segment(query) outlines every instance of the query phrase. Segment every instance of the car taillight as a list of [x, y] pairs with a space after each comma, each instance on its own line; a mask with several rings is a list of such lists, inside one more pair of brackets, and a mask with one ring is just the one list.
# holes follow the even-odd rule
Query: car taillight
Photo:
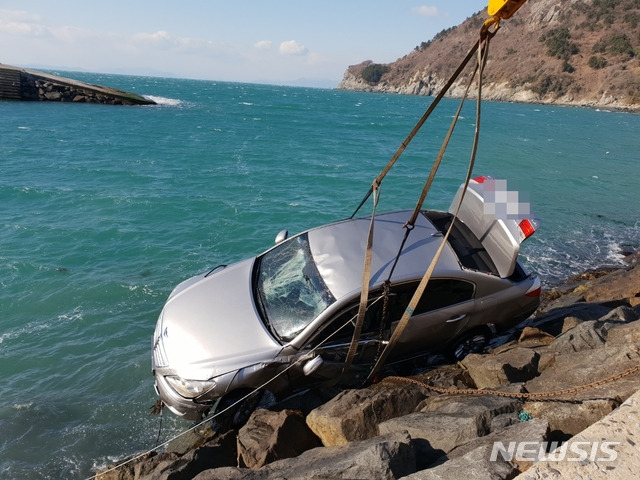
[[541, 294], [541, 283], [538, 277], [535, 277], [532, 286], [525, 292], [525, 296], [532, 297], [539, 297]]
[[493, 178], [489, 176], [479, 176], [477, 177], [473, 177], [475, 178], [471, 179], [477, 183], [482, 184], [487, 180], [491, 180]]
[[523, 236], [524, 237], [520, 240], [522, 241], [526, 239], [532, 235], [536, 230], [535, 226], [533, 222], [527, 219], [522, 219], [519, 224], [519, 228]]

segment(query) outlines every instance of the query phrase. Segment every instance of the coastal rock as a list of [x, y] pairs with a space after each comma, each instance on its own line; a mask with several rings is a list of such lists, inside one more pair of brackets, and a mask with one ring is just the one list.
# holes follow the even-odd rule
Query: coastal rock
[[407, 432], [416, 446], [418, 456], [423, 463], [427, 464], [458, 446], [472, 439], [485, 434], [485, 427], [476, 416], [466, 416], [446, 415], [435, 413], [416, 412], [408, 415], [389, 420], [380, 424], [379, 429], [381, 434], [388, 434], [400, 432]]
[[378, 424], [386, 420], [412, 412], [419, 403], [425, 398], [426, 394], [419, 389], [408, 386], [395, 386], [391, 388], [381, 388], [378, 384], [368, 388], [356, 390], [347, 390], [325, 404], [310, 412], [306, 420], [308, 426], [321, 440], [324, 446], [340, 446], [356, 440], [363, 440], [374, 437], [378, 434]]
[[591, 321], [583, 322], [559, 336], [551, 345], [551, 348], [554, 352], [562, 354], [563, 353], [578, 352], [585, 349], [592, 349], [604, 345], [604, 339], [600, 321]]
[[565, 439], [578, 433], [605, 416], [611, 412], [620, 405], [620, 401], [616, 399], [595, 399], [591, 400], [585, 400], [579, 403], [551, 402], [526, 402], [523, 407], [523, 410], [534, 418], [543, 419], [548, 422], [549, 426], [553, 434], [556, 439]]
[[417, 472], [404, 478], [406, 480], [458, 480], [462, 478], [494, 480], [504, 480], [511, 479], [516, 470], [516, 466], [513, 462], [505, 460], [500, 455], [494, 461], [490, 460], [491, 452], [491, 447], [482, 445], [462, 456], [458, 457], [432, 468]]
[[203, 472], [194, 478], [198, 480], [240, 479], [247, 480], [285, 479], [290, 480], [304, 480], [312, 478], [323, 479], [370, 479], [393, 480], [403, 477], [415, 472], [415, 453], [409, 436], [405, 433], [378, 437], [368, 440], [350, 443], [341, 447], [322, 447], [309, 450], [295, 458], [280, 460], [258, 470], [236, 469], [214, 469]]
[[321, 446], [321, 442], [311, 431], [307, 426], [301, 412], [289, 410], [274, 412], [264, 409], [257, 409], [251, 416], [248, 422], [239, 430], [237, 439], [238, 466], [256, 469], [279, 459], [295, 457], [307, 450]]
[[518, 382], [530, 379], [537, 375], [538, 371], [538, 364], [540, 356], [536, 351], [525, 348], [514, 348], [495, 355], [470, 354], [461, 362], [467, 369], [471, 377], [479, 389], [488, 388], [493, 388], [513, 382]]
[[[497, 442], [504, 446], [508, 446], [512, 442], [546, 442], [549, 437], [549, 424], [544, 420], [535, 418], [525, 422], [519, 421], [509, 426], [465, 443], [457, 447], [445, 455], [439, 458], [422, 473], [432, 473], [437, 467], [446, 463], [450, 466], [457, 465], [460, 471], [469, 472], [474, 466], [470, 461], [468, 454], [479, 449], [483, 449], [484, 455], [480, 462], [485, 462], [491, 459], [491, 454]], [[496, 461], [507, 461], [511, 467], [510, 474], [514, 474], [516, 470], [523, 471], [530, 467], [532, 462], [514, 458], [507, 460], [501, 455], [496, 455]], [[483, 478], [490, 478], [493, 473], [489, 471]], [[456, 462], [452, 462], [455, 459], [461, 459]]]
[[634, 344], [640, 347], [640, 322], [634, 322], [624, 325], [620, 325], [610, 329], [607, 333], [607, 345], [613, 346], [618, 345], [623, 345]]
[[450, 395], [445, 394], [437, 396], [431, 397], [424, 402], [420, 412], [432, 412], [445, 415], [460, 416], [469, 416], [474, 418], [479, 428], [479, 434], [484, 435], [490, 431], [492, 420], [499, 415], [517, 412], [521, 409], [523, 401], [517, 398], [486, 395]]

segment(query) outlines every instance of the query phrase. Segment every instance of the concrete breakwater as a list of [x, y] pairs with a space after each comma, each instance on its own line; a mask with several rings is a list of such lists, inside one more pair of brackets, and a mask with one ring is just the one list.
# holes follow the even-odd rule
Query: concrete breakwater
[[155, 105], [154, 101], [133, 93], [108, 87], [89, 84], [75, 80], [38, 71], [0, 64], [0, 99], [31, 101], [50, 101], [120, 105]]

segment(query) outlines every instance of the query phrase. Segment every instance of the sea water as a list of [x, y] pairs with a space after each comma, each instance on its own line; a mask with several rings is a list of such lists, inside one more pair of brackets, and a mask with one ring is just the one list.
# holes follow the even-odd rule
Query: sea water
[[[157, 317], [169, 292], [178, 282], [220, 264], [227, 264], [269, 249], [281, 228], [293, 233], [351, 215], [373, 181], [409, 133], [433, 98], [219, 82], [62, 72], [66, 76], [131, 91], [157, 100], [157, 106], [129, 107], [55, 103], [0, 102], [0, 479], [84, 478], [116, 459], [149, 449], [189, 426], [167, 413], [162, 419], [148, 415], [156, 399], [151, 372], [151, 337]], [[605, 265], [623, 265], [623, 252], [640, 248], [640, 115], [591, 109], [483, 102], [475, 174], [507, 179], [509, 189], [518, 189], [540, 222], [539, 230], [522, 247], [522, 261], [550, 287], [572, 274]], [[378, 211], [414, 207], [459, 101], [445, 98], [383, 181]], [[467, 170], [476, 123], [474, 102], [468, 102], [424, 207], [446, 209]], [[370, 200], [358, 214], [371, 214]]]

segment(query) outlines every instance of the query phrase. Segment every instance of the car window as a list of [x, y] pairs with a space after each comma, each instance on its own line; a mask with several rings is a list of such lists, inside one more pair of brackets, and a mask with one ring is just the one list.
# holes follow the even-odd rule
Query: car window
[[[389, 294], [386, 317], [383, 313], [384, 298], [381, 290], [371, 292], [370, 298], [362, 327], [363, 338], [368, 338], [379, 335], [381, 329], [387, 332], [393, 322], [399, 321], [419, 284], [414, 282], [404, 284], [392, 285]], [[467, 301], [473, 298], [475, 291], [474, 283], [456, 279], [431, 279], [414, 312], [414, 316]], [[358, 300], [354, 300], [352, 304], [345, 309], [319, 332], [310, 343], [310, 346], [315, 346], [328, 341], [329, 344], [349, 343], [352, 338], [358, 310]]]
[[[453, 305], [469, 300], [474, 297], [475, 287], [473, 283], [461, 280], [453, 279], [431, 279], [427, 285], [427, 287], [414, 311], [414, 315], [419, 314]], [[397, 290], [398, 296], [397, 306], [404, 310], [407, 306], [417, 287], [417, 284], [401, 285]]]
[[[498, 276], [497, 269], [489, 254], [478, 239], [465, 224], [458, 220], [456, 221], [449, 237], [449, 244], [456, 254], [461, 264], [466, 268], [473, 270], [491, 273]], [[444, 235], [449, 228], [453, 218], [451, 214], [443, 212], [433, 211], [423, 211], [423, 214], [428, 217], [436, 228]]]
[[309, 248], [307, 235], [303, 234], [286, 241], [269, 251], [259, 258], [255, 283], [256, 294], [262, 315], [272, 330], [281, 340], [288, 341], [292, 339], [323, 311], [336, 300], [335, 299], [319, 274]]
[[[312, 347], [326, 342], [330, 344], [350, 343], [355, 329], [359, 307], [359, 302], [354, 300], [347, 308], [343, 309], [340, 314], [322, 328], [319, 334], [315, 335], [310, 344]], [[368, 304], [362, 327], [361, 334], [366, 337], [379, 331], [382, 316], [383, 298], [381, 292], [374, 292]]]

